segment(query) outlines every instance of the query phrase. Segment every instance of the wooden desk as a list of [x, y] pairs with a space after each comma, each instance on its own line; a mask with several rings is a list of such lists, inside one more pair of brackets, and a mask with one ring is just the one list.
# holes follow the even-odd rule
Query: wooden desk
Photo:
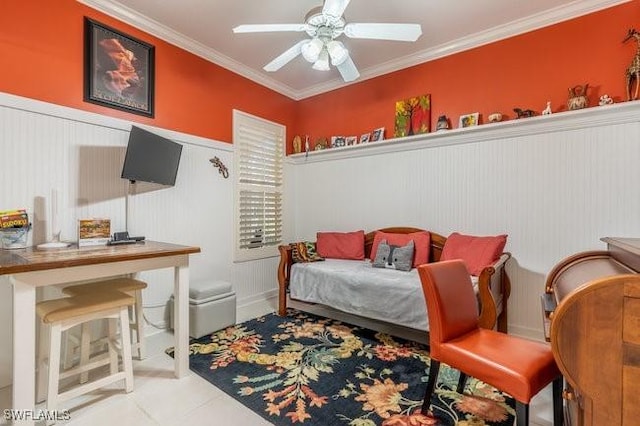
[[640, 238], [611, 238], [601, 238], [607, 245], [607, 251], [594, 251], [578, 253], [563, 260], [549, 274], [546, 285], [549, 305], [550, 333], [551, 346], [555, 359], [567, 382], [566, 394], [568, 415], [564, 423], [571, 426], [628, 425], [637, 425], [640, 417], [640, 405], [637, 398], [640, 393]]
[[[188, 296], [189, 284], [189, 254], [201, 252], [199, 248], [158, 242], [147, 241], [139, 244], [112, 246], [85, 247], [79, 248], [74, 246], [59, 250], [40, 250], [33, 248], [14, 250], [0, 250], [0, 275], [8, 275], [13, 289], [13, 409], [33, 410], [35, 406], [36, 320], [35, 306], [36, 300], [36, 288], [40, 287], [164, 268], [174, 268], [175, 358], [175, 375], [179, 378], [186, 376], [189, 370], [188, 350], [189, 338]], [[19, 424], [33, 424], [33, 421], [27, 420]]]

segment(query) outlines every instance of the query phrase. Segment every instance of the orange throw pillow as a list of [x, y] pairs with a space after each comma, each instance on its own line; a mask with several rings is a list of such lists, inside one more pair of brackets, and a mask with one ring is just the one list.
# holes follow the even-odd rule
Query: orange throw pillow
[[364, 259], [364, 230], [344, 233], [336, 232], [318, 232], [317, 237], [316, 246], [318, 255], [325, 258], [345, 259], [360, 260]]
[[374, 236], [370, 257], [373, 262], [376, 256], [378, 246], [382, 240], [386, 239], [388, 244], [402, 247], [414, 240], [415, 248], [413, 262], [413, 268], [429, 262], [430, 244], [430, 233], [426, 231], [423, 231], [406, 234], [387, 233], [379, 231], [377, 231]]
[[448, 260], [459, 259], [463, 260], [470, 275], [478, 276], [484, 268], [495, 263], [503, 252], [507, 239], [507, 235], [489, 236], [470, 236], [453, 232], [446, 240], [440, 259], [441, 261]]

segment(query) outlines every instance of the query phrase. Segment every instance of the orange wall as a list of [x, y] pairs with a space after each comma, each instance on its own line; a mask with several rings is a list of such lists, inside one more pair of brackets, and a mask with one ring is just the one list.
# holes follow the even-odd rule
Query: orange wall
[[[308, 134], [313, 145], [319, 137], [359, 135], [380, 127], [385, 127], [387, 138], [393, 137], [395, 106], [397, 100], [424, 94], [431, 94], [431, 121], [433, 130], [439, 115], [445, 114], [450, 118], [452, 127], [457, 128], [459, 115], [480, 112], [482, 123], [490, 113], [500, 111], [509, 119], [514, 119], [513, 108], [533, 109], [539, 114], [550, 100], [553, 112], [567, 111], [568, 88], [589, 83], [588, 93], [591, 106], [596, 106], [601, 94], [609, 94], [617, 102], [626, 100], [624, 74], [636, 51], [636, 41], [621, 43], [630, 28], [640, 29], [640, 0], [635, 1], [549, 27], [436, 60], [300, 101], [297, 106], [298, 119], [289, 139], [296, 134]], [[423, 37], [429, 37], [427, 28]]]
[[[295, 116], [295, 101], [185, 51], [72, 0], [4, 0], [0, 17], [0, 91], [79, 109], [231, 143], [232, 133], [232, 109], [238, 109], [285, 125], [291, 130]], [[155, 46], [156, 54], [155, 89], [155, 118], [149, 118], [83, 102], [83, 16], [87, 16]]]
[[[540, 112], [550, 100], [554, 112], [566, 110], [568, 87], [589, 83], [590, 106], [596, 105], [600, 95], [607, 93], [617, 101], [625, 100], [624, 73], [636, 50], [635, 42], [621, 43], [629, 28], [640, 27], [640, 0], [628, 3], [580, 18], [406, 69], [297, 102], [72, 0], [6, 0], [0, 15], [0, 91], [231, 143], [231, 110], [235, 108], [287, 125], [289, 153], [294, 134], [310, 134], [312, 145], [317, 138], [335, 135], [358, 135], [383, 126], [387, 128], [387, 137], [392, 137], [395, 101], [426, 93], [431, 94], [432, 107], [431, 120], [433, 129], [439, 115], [446, 114], [455, 128], [460, 114], [481, 112], [481, 124], [491, 112], [500, 111], [512, 120], [514, 107], [528, 108]], [[83, 16], [88, 16], [156, 46], [155, 119], [148, 118], [83, 102]]]

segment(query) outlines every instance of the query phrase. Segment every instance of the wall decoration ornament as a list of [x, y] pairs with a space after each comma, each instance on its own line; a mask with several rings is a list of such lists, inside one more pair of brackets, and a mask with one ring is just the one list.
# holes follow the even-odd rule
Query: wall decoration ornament
[[395, 112], [395, 120], [394, 137], [402, 137], [425, 133], [430, 131], [431, 110], [430, 105], [430, 94], [410, 98], [396, 102]]
[[516, 114], [516, 119], [532, 117], [536, 114], [534, 110], [528, 109], [523, 109], [519, 108], [515, 107], [517, 108], [513, 108], [513, 110]]
[[[630, 29], [626, 37], [622, 42], [625, 43], [632, 38], [636, 39], [637, 47], [636, 52], [629, 67], [627, 69], [625, 73], [626, 84], [625, 84], [627, 95], [627, 100], [637, 100], [640, 86], [640, 33], [634, 29]], [[635, 84], [635, 91], [633, 97], [631, 95], [631, 89], [634, 82]]]
[[589, 85], [585, 84], [584, 86], [577, 85], [572, 88], [569, 88], [569, 98], [567, 104], [569, 110], [575, 110], [584, 108], [588, 106], [587, 90]]
[[362, 144], [368, 143], [370, 140], [371, 133], [366, 133], [364, 135], [363, 133], [360, 137], [359, 143]]
[[150, 117], [154, 117], [154, 69], [155, 47], [90, 19], [85, 17], [84, 24], [85, 37], [84, 42], [84, 101], [109, 107], [132, 113]]
[[490, 114], [489, 114], [487, 118], [490, 123], [500, 122], [501, 121], [503, 117], [501, 113], [499, 112], [495, 112]]
[[603, 94], [599, 99], [599, 106], [610, 105], [612, 105], [614, 102], [612, 98], [607, 94]]
[[345, 142], [347, 146], [349, 146], [357, 144], [358, 141], [358, 137], [356, 136], [349, 136], [345, 138]]
[[446, 130], [450, 129], [449, 118], [445, 115], [440, 115], [438, 119], [436, 127], [436, 131]]
[[316, 142], [314, 148], [314, 150], [318, 151], [319, 150], [323, 150], [327, 148], [328, 148], [328, 142], [326, 138], [319, 138]]
[[300, 136], [298, 135], [296, 135], [293, 140], [293, 144], [292, 142], [293, 147], [293, 151], [295, 154], [303, 152], [302, 151], [302, 141]]
[[478, 125], [479, 115], [480, 114], [476, 112], [476, 113], [467, 114], [459, 116], [459, 121], [458, 128], [462, 128], [474, 126]]
[[213, 165], [214, 167], [218, 168], [218, 172], [221, 174], [224, 179], [226, 179], [229, 177], [229, 173], [227, 168], [217, 156], [215, 156], [215, 157], [209, 160]]

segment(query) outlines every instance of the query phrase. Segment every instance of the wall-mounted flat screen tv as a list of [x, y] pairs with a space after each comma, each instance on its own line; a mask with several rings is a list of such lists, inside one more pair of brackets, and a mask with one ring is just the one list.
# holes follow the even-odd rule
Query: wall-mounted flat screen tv
[[133, 182], [138, 181], [148, 182], [171, 186], [175, 185], [176, 178], [182, 150], [182, 145], [143, 129], [133, 126], [129, 138], [124, 162], [121, 177]]

